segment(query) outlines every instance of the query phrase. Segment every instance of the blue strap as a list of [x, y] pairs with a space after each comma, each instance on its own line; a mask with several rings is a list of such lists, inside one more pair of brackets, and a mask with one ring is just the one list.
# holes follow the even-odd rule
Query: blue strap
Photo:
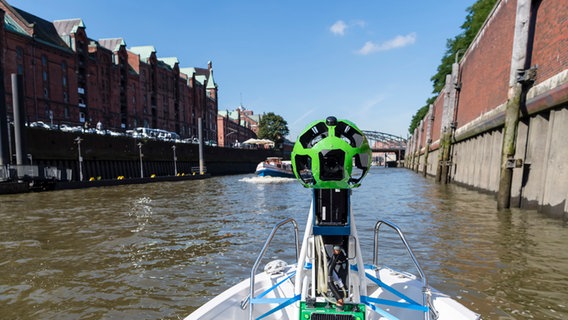
[[292, 298], [262, 298], [265, 296], [276, 288], [283, 283], [288, 280], [296, 274], [296, 270], [271, 287], [261, 293], [258, 297], [250, 299], [250, 304], [264, 304], [275, 303], [280, 304], [256, 319], [262, 319], [279, 310], [286, 307], [296, 301], [300, 299], [300, 294]]
[[[420, 310], [426, 312], [428, 311], [428, 307], [421, 304], [417, 302], [386, 284], [377, 278], [367, 273], [365, 273], [367, 278], [368, 278], [379, 286], [383, 288], [393, 294], [399, 297], [407, 302], [408, 303], [401, 303], [400, 307], [405, 308], [413, 309], [416, 310]], [[415, 308], [418, 307], [420, 308]]]
[[292, 298], [287, 299], [287, 298], [264, 299], [267, 300], [275, 300], [281, 301], [279, 300], [284, 300], [284, 302], [255, 319], [258, 320], [262, 319], [272, 314], [277, 311], [286, 307], [295, 302], [300, 300], [301, 295], [297, 295]]
[[412, 304], [405, 302], [400, 302], [378, 298], [366, 297], [366, 301], [370, 303], [374, 303], [379, 304], [408, 309], [426, 312], [430, 309], [427, 306]]
[[[293, 276], [294, 276], [296, 272], [294, 271], [289, 275], [262, 293], [254, 299], [251, 300], [256, 300], [261, 298], [265, 296], [268, 293], [272, 291], [276, 288], [281, 284], [289, 279]], [[264, 303], [262, 302], [255, 302], [258, 303]]]
[[250, 303], [255, 304], [268, 304], [273, 303], [273, 304], [286, 302], [287, 301], [291, 298], [265, 298], [264, 299], [254, 298], [250, 300]]
[[379, 314], [383, 317], [389, 320], [401, 320], [396, 317], [392, 315], [386, 311], [372, 304], [368, 299], [371, 299], [367, 296], [361, 296], [361, 302], [362, 302], [367, 305], [374, 311]]

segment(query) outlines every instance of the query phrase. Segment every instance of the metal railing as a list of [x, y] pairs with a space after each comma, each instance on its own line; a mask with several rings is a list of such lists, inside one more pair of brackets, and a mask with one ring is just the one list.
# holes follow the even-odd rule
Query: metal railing
[[[256, 272], [266, 252], [276, 233], [280, 227], [289, 223], [293, 223], [295, 235], [296, 257], [296, 262], [299, 257], [300, 246], [299, 241], [299, 234], [297, 222], [292, 218], [287, 218], [276, 224], [273, 228], [254, 264], [250, 273], [250, 291], [248, 297], [244, 299], [241, 303], [241, 308], [244, 310], [252, 299], [254, 299], [254, 290], [255, 278]], [[249, 315], [249, 319], [252, 319], [253, 309], [253, 305], [254, 304], [250, 303]]]
[[424, 319], [430, 319], [430, 313], [431, 313], [433, 319], [438, 319], [438, 312], [434, 308], [431, 299], [431, 292], [429, 287], [427, 278], [423, 270], [415, 256], [402, 231], [397, 225], [387, 220], [379, 220], [376, 224], [374, 230], [374, 240], [373, 261], [373, 265], [378, 266], [378, 243], [380, 227], [383, 225], [385, 225], [389, 227], [395, 231], [404, 245], [416, 268], [419, 273], [420, 277], [422, 281], [423, 301], [423, 305], [428, 306], [431, 312], [426, 312], [424, 314]]

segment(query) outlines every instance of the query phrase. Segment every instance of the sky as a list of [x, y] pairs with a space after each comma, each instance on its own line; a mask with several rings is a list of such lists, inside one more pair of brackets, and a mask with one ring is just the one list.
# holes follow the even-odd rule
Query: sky
[[206, 67], [209, 60], [213, 63], [214, 79], [218, 86], [219, 110], [235, 110], [239, 105], [258, 114], [273, 112], [287, 121], [290, 132], [287, 138], [294, 141], [311, 122], [331, 115], [354, 122], [360, 129], [377, 131], [407, 137], [412, 116], [433, 96], [431, 77], [435, 74], [446, 49], [446, 42], [461, 33], [467, 10], [476, 0], [412, 0], [408, 1], [358, 0], [343, 1], [297, 0], [232, 0], [203, 1], [187, 0], [137, 1], [115, 0], [8, 0], [8, 4], [50, 21], [78, 18], [83, 19], [88, 37], [92, 39], [124, 38], [127, 48], [150, 45], [155, 46], [158, 58], [177, 57], [181, 67]]

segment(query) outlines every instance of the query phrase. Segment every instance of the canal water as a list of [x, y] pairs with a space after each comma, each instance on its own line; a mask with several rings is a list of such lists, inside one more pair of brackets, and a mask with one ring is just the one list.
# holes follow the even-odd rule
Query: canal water
[[[311, 192], [292, 180], [259, 179], [250, 174], [199, 180], [0, 196], [0, 319], [180, 319], [217, 294], [246, 277], [272, 227], [284, 218], [295, 217], [302, 233], [311, 198]], [[390, 219], [404, 231], [432, 286], [452, 296], [487, 319], [568, 319], [568, 227], [561, 221], [546, 217], [534, 211], [511, 210], [497, 213], [494, 197], [452, 185], [442, 186], [407, 169], [373, 168], [360, 188], [353, 190], [352, 202], [365, 254], [364, 259], [370, 264], [372, 257], [372, 230], [377, 219]], [[291, 229], [284, 227], [274, 240], [279, 245], [271, 247], [265, 262], [278, 258], [290, 261], [295, 254]], [[403, 268], [412, 268], [409, 263], [397, 258], [389, 262]]]

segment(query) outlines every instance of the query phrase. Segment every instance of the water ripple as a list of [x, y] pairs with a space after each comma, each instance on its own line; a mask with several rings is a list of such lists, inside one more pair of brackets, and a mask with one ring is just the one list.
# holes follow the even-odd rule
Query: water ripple
[[[250, 174], [190, 181], [1, 196], [0, 209], [0, 314], [9, 319], [180, 319], [213, 296], [246, 277], [272, 227], [284, 218], [296, 218], [302, 233], [311, 199], [311, 192], [292, 180], [260, 180]], [[464, 304], [482, 314], [484, 319], [568, 319], [568, 259], [566, 225], [532, 211], [511, 210], [497, 213], [495, 198], [453, 185], [441, 186], [408, 169], [372, 169], [361, 188], [353, 190], [352, 203], [363, 248], [372, 248], [372, 234], [376, 219], [389, 219], [403, 229], [433, 286], [457, 298]], [[293, 240], [286, 232], [275, 237], [274, 242], [283, 244], [269, 249], [265, 263], [274, 258], [291, 261], [294, 255]], [[404, 250], [396, 249], [390, 262], [384, 255], [384, 262], [413, 272], [411, 262], [404, 260]], [[381, 250], [392, 249], [396, 239], [385, 233], [381, 238]], [[372, 250], [364, 250], [364, 260], [372, 260]]]

